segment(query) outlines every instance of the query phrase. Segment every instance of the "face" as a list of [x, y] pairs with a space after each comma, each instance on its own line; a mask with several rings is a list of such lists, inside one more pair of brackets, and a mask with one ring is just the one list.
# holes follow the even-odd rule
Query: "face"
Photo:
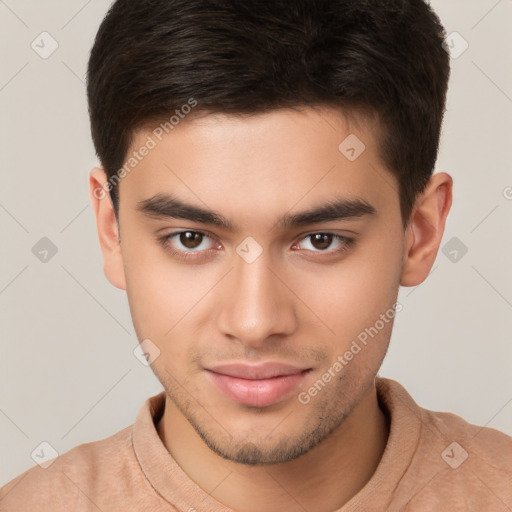
[[146, 145], [149, 135], [157, 144], [119, 184], [120, 203], [119, 220], [124, 278], [133, 321], [139, 340], [145, 340], [147, 352], [157, 355], [151, 366], [162, 384], [176, 412], [190, 424], [213, 451], [231, 460], [248, 464], [268, 464], [292, 460], [312, 448], [339, 426], [373, 384], [390, 338], [404, 252], [404, 232], [400, 215], [398, 185], [392, 174], [384, 168], [376, 148], [377, 125], [359, 115], [348, 119], [331, 109], [280, 110], [253, 116], [212, 115], [183, 121], [159, 141], [150, 130], [138, 132], [131, 151]]

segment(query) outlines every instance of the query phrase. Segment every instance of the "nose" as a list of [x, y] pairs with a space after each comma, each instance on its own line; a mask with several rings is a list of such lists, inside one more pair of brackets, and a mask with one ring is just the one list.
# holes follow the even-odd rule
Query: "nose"
[[248, 263], [234, 254], [234, 268], [229, 274], [223, 285], [220, 301], [220, 311], [217, 318], [219, 330], [226, 336], [243, 344], [249, 349], [260, 349], [269, 343], [270, 339], [275, 340], [291, 334], [297, 329], [297, 320], [293, 293], [287, 288], [285, 276], [279, 276], [280, 272], [271, 264], [264, 251], [255, 261]]

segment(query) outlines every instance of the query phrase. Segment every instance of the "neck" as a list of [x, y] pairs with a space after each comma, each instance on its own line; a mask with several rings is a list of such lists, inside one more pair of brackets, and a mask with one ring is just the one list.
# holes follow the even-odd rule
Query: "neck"
[[291, 512], [301, 512], [308, 510], [327, 512], [340, 508], [365, 486], [375, 471], [384, 451], [389, 431], [387, 419], [379, 406], [375, 388], [373, 384], [366, 392], [362, 399], [345, 420], [331, 435], [308, 452], [290, 462], [266, 466], [246, 466], [223, 459], [208, 448], [166, 394], [165, 412], [157, 425], [159, 435], [168, 450], [186, 474], [215, 499], [230, 508], [247, 512], [276, 512], [284, 510]]

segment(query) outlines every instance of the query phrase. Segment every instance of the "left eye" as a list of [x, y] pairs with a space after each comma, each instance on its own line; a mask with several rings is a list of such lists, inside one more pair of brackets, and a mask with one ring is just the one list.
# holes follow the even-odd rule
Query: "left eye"
[[[317, 252], [329, 252], [325, 250], [330, 248], [334, 250], [338, 249], [345, 245], [348, 245], [349, 241], [347, 238], [331, 233], [314, 233], [308, 235], [301, 240], [298, 245], [299, 245], [303, 242], [307, 240], [306, 247], [300, 247], [300, 248]], [[332, 246], [333, 242], [337, 242], [334, 248], [330, 246]]]
[[210, 237], [205, 234], [201, 232], [195, 231], [184, 231], [172, 234], [166, 237], [169, 242], [176, 240], [187, 250], [191, 252], [196, 252], [207, 249], [211, 248], [206, 242], [210, 242], [211, 245], [213, 242]]

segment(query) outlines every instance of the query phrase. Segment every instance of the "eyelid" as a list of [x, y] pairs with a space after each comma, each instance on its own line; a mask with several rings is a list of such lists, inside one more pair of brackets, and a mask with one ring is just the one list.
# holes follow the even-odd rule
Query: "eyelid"
[[[184, 233], [189, 232], [199, 234], [205, 238], [209, 238], [211, 242], [215, 243], [216, 239], [212, 235], [205, 231], [197, 229], [181, 229], [168, 233], [162, 237], [163, 239], [168, 241], [175, 237]], [[192, 250], [180, 250], [180, 252], [188, 253], [188, 252], [192, 253], [197, 251], [197, 253], [202, 252], [209, 250], [210, 249], [196, 250]]]
[[340, 247], [333, 249], [321, 250], [301, 249], [306, 251], [318, 254], [331, 255], [339, 253], [347, 249], [356, 242], [354, 239], [340, 234], [327, 231], [316, 231], [310, 232], [302, 236], [298, 240], [294, 245], [295, 246], [299, 244], [304, 240], [316, 234], [331, 235], [333, 238], [338, 240], [340, 244]]

